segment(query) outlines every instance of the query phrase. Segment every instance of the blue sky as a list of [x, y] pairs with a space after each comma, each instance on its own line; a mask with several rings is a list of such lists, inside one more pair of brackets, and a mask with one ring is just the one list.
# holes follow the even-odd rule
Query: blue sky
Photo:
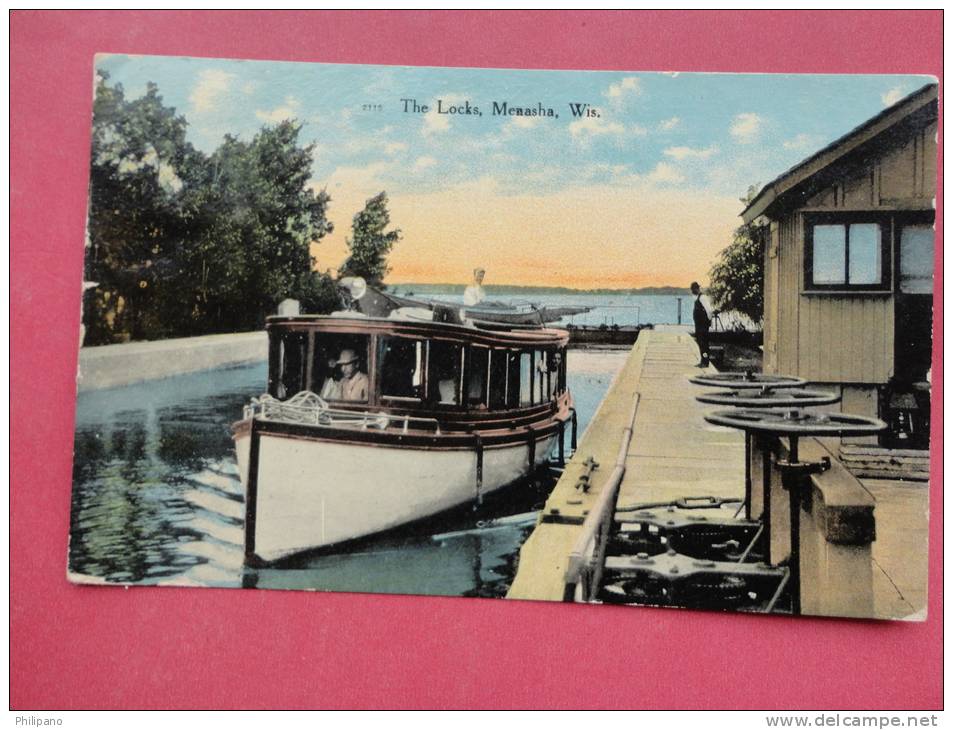
[[[440, 280], [475, 261], [488, 263], [512, 283], [575, 281], [582, 285], [611, 280], [614, 287], [627, 285], [611, 264], [577, 265], [579, 276], [553, 262], [546, 248], [566, 230], [555, 251], [609, 253], [632, 268], [631, 285], [677, 283], [684, 277], [702, 278], [738, 222], [738, 200], [749, 184], [766, 182], [931, 79], [913, 76], [775, 75], [497, 70], [335, 65], [161, 57], [98, 56], [96, 65], [124, 87], [129, 98], [142, 94], [148, 81], [156, 82], [165, 102], [189, 120], [189, 141], [210, 153], [227, 132], [249, 140], [262, 125], [293, 117], [303, 124], [301, 140], [316, 143], [313, 185], [332, 194], [331, 216], [339, 230], [314, 251], [323, 269], [342, 258], [349, 221], [365, 199], [385, 189], [393, 204], [393, 220], [406, 234], [394, 256], [394, 280]], [[404, 97], [432, 107], [471, 104], [483, 116], [404, 113]], [[559, 118], [492, 116], [492, 101], [519, 106], [552, 108]], [[568, 104], [582, 102], [598, 109], [599, 117], [573, 118]], [[381, 110], [363, 110], [365, 104], [381, 106]]]

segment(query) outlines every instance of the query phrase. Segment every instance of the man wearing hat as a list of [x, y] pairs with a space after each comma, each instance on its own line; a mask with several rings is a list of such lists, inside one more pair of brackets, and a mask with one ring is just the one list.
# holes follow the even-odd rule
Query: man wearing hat
[[695, 300], [693, 310], [693, 316], [695, 331], [695, 336], [700, 352], [700, 360], [698, 367], [708, 368], [709, 362], [709, 333], [711, 321], [710, 310], [708, 304], [704, 299], [701, 288], [698, 282], [692, 282], [690, 287]]
[[368, 376], [359, 370], [359, 358], [353, 349], [343, 349], [335, 363], [340, 369], [343, 378], [338, 382], [339, 390], [339, 399], [347, 401], [368, 401]]

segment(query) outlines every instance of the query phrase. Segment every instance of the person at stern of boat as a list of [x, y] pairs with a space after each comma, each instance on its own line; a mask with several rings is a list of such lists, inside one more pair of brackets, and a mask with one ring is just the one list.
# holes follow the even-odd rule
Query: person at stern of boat
[[478, 268], [473, 270], [473, 283], [466, 288], [463, 297], [465, 306], [474, 306], [482, 302], [485, 297], [485, 293], [482, 287], [482, 283], [485, 276], [485, 269]]
[[709, 304], [703, 300], [708, 299], [702, 293], [699, 282], [692, 282], [691, 291], [695, 299], [693, 310], [693, 316], [695, 331], [695, 336], [700, 352], [700, 361], [697, 367], [707, 367], [709, 363], [709, 334], [711, 321], [710, 308]]
[[342, 376], [340, 383], [340, 399], [347, 401], [366, 401], [368, 397], [368, 375], [359, 370], [359, 359], [355, 351], [348, 349], [343, 349], [340, 354], [337, 363], [341, 370]]

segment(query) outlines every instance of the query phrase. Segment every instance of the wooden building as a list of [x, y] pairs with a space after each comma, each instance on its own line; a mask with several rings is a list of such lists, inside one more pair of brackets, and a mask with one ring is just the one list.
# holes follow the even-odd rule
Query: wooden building
[[792, 374], [842, 390], [844, 412], [881, 416], [892, 424], [892, 445], [926, 445], [929, 410], [929, 387], [931, 360], [934, 241], [934, 207], [937, 178], [938, 85], [930, 84], [901, 100], [767, 184], [741, 213], [745, 223], [764, 223], [770, 232], [765, 248], [764, 372]]

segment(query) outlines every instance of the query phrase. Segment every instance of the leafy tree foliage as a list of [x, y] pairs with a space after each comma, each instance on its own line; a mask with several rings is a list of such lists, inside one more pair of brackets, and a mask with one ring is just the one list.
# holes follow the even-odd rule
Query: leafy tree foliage
[[314, 271], [310, 247], [333, 229], [326, 216], [330, 197], [309, 187], [313, 147], [299, 145], [300, 126], [291, 120], [265, 127], [248, 143], [230, 136], [208, 157], [186, 142], [187, 121], [163, 104], [156, 85], [149, 84], [145, 95], [129, 102], [120, 84], [108, 85], [108, 76], [100, 75], [94, 107], [86, 279], [97, 284], [88, 294], [84, 315], [87, 344], [255, 329], [286, 296], [301, 299], [309, 311], [330, 311], [336, 301], [328, 274]]
[[390, 270], [387, 265], [387, 256], [395, 245], [401, 238], [401, 230], [384, 231], [390, 223], [390, 218], [387, 208], [387, 197], [384, 191], [376, 196], [366, 201], [365, 208], [354, 216], [352, 228], [352, 237], [348, 239], [350, 255], [342, 268], [342, 274], [363, 277], [371, 286], [382, 287], [383, 279]]
[[[744, 223], [734, 231], [732, 243], [722, 250], [718, 261], [710, 271], [711, 283], [708, 292], [715, 307], [723, 311], [735, 311], [746, 315], [755, 323], [762, 323], [764, 311], [764, 260], [766, 228]], [[741, 202], [747, 205], [758, 192], [758, 186], [751, 186]]]

